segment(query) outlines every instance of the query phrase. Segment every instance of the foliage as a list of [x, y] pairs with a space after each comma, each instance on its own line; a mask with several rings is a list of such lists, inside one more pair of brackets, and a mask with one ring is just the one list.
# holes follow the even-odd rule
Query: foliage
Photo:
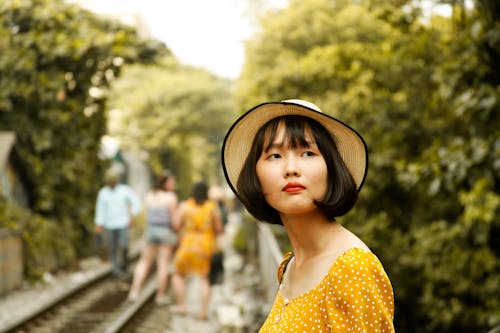
[[76, 256], [75, 250], [70, 242], [66, 241], [68, 235], [66, 230], [71, 230], [64, 228], [59, 228], [55, 221], [50, 220], [38, 214], [34, 214], [27, 209], [19, 206], [0, 197], [0, 228], [4, 228], [18, 232], [22, 240], [24, 252], [23, 257], [24, 275], [28, 281], [34, 281], [40, 278], [44, 272], [55, 270], [59, 267], [68, 267], [75, 262]]
[[[400, 173], [401, 181], [414, 193], [420, 193], [418, 204], [436, 211], [435, 206], [447, 207], [444, 214], [426, 217], [427, 225], [419, 225], [412, 234], [411, 240], [414, 244], [409, 255], [413, 257], [412, 269], [422, 273], [420, 305], [426, 309], [424, 317], [430, 329], [437, 331], [469, 332], [500, 328], [500, 301], [489, 296], [499, 292], [500, 271], [498, 239], [500, 231], [500, 197], [499, 193], [500, 155], [499, 127], [500, 95], [499, 87], [500, 45], [498, 41], [500, 30], [498, 12], [496, 18], [489, 12], [474, 11], [470, 13], [466, 20], [460, 22], [461, 27], [451, 45], [453, 53], [449, 59], [436, 69], [435, 79], [438, 85], [435, 97], [447, 105], [433, 112], [440, 135], [415, 159], [408, 159]], [[479, 10], [489, 6], [478, 6]]]
[[341, 221], [365, 240], [382, 260], [393, 283], [396, 300], [396, 327], [398, 332], [484, 332], [499, 327], [500, 304], [494, 296], [500, 282], [498, 235], [499, 231], [499, 184], [500, 166], [498, 64], [499, 43], [498, 16], [478, 11], [468, 12], [459, 6], [453, 11], [462, 20], [434, 17], [427, 21], [420, 20], [420, 10], [407, 1], [378, 2], [374, 1], [330, 1], [326, 0], [298, 1], [291, 0], [289, 7], [262, 17], [262, 31], [247, 42], [247, 59], [237, 86], [237, 103], [243, 110], [262, 101], [301, 98], [314, 101], [326, 112], [345, 121], [361, 132], [368, 143], [370, 158], [370, 170], [357, 206]]
[[66, 236], [59, 239], [68, 243], [64, 246], [74, 246], [73, 251], [82, 254], [89, 239], [93, 218], [93, 207], [102, 174], [107, 164], [97, 159], [101, 138], [106, 130], [106, 115], [104, 111], [108, 86], [119, 74], [123, 64], [135, 62], [151, 62], [155, 56], [166, 52], [165, 47], [154, 41], [139, 39], [134, 29], [123, 26], [113, 21], [105, 20], [75, 6], [66, 4], [61, 0], [3, 0], [0, 6], [0, 130], [13, 130], [16, 134], [15, 154], [17, 158], [15, 166], [28, 190], [29, 207], [36, 214], [53, 221], [52, 229], [58, 229]]
[[231, 82], [218, 78], [202, 69], [182, 66], [172, 57], [166, 57], [159, 65], [136, 65], [125, 69], [122, 77], [114, 83], [112, 95], [110, 99], [111, 115], [111, 134], [118, 138], [126, 149], [147, 152], [152, 169], [157, 172], [169, 167], [177, 176], [179, 193], [182, 197], [188, 194], [192, 183], [201, 178], [217, 182], [221, 176], [219, 168], [220, 147], [225, 130], [229, 125], [233, 108], [231, 93]]

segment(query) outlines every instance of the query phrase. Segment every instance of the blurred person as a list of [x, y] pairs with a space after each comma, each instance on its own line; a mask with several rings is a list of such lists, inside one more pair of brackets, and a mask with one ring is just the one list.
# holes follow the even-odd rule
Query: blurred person
[[157, 178], [155, 187], [146, 194], [144, 205], [146, 210], [146, 228], [144, 234], [145, 247], [142, 250], [141, 256], [136, 266], [128, 299], [132, 301], [136, 300], [153, 263], [156, 257], [158, 286], [155, 299], [156, 303], [160, 305], [168, 303], [168, 298], [166, 294], [169, 276], [169, 266], [174, 247], [177, 242], [177, 237], [176, 233], [173, 229], [172, 220], [177, 208], [178, 200], [175, 190], [176, 183], [174, 175], [169, 172], [167, 172]]
[[356, 131], [341, 121], [323, 113], [315, 104], [302, 100], [286, 100], [278, 102], [268, 102], [257, 105], [238, 118], [225, 136], [222, 152], [222, 165], [228, 184], [250, 213], [260, 221], [284, 226], [293, 250], [285, 255], [278, 269], [278, 280], [279, 286], [273, 306], [259, 333], [304, 332], [370, 332], [393, 333], [394, 298], [391, 283], [380, 261], [364, 242], [342, 225], [337, 219], [350, 211], [356, 202], [367, 172], [368, 160], [366, 143]]
[[[225, 242], [224, 235], [222, 234], [217, 237], [217, 245], [211, 258], [209, 276], [209, 281], [211, 285], [222, 283], [224, 268], [223, 264], [224, 258], [224, 251], [223, 253]], [[209, 190], [208, 195], [210, 199], [217, 203], [221, 216], [222, 225], [224, 230], [228, 222], [228, 213], [225, 194], [223, 188], [217, 185], [212, 185]]]
[[109, 255], [112, 265], [112, 272], [114, 277], [121, 278], [128, 278], [128, 273], [127, 268], [129, 245], [129, 229], [135, 222], [134, 218], [140, 213], [140, 203], [138, 198], [132, 189], [127, 185], [119, 183], [120, 175], [116, 171], [108, 170], [105, 174], [105, 184], [99, 191], [97, 196], [94, 221], [95, 221], [95, 231], [99, 236], [105, 229], [109, 250]]
[[204, 320], [208, 319], [208, 311], [211, 289], [209, 281], [210, 261], [213, 253], [216, 247], [216, 236], [222, 234], [223, 229], [220, 212], [216, 203], [208, 198], [208, 185], [204, 182], [198, 182], [193, 185], [191, 196], [185, 201], [181, 203], [173, 223], [180, 234], [180, 242], [174, 258], [175, 270], [172, 283], [176, 300], [176, 306], [173, 311], [181, 315], [186, 314], [186, 276], [192, 274], [200, 278], [200, 282], [201, 310], [199, 314], [199, 319]]

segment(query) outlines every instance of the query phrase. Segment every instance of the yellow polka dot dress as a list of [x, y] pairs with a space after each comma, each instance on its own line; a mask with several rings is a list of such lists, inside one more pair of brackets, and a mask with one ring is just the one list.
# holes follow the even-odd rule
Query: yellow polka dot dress
[[[394, 302], [391, 284], [378, 258], [371, 252], [357, 248], [348, 250], [339, 256], [332, 265], [329, 272], [317, 286], [298, 297], [290, 300], [284, 299], [279, 291], [269, 315], [259, 333], [275, 333], [294, 332], [299, 333], [314, 332], [351, 333], [363, 332], [370, 333], [383, 333], [394, 332], [393, 322], [394, 308]], [[285, 263], [289, 260], [291, 253], [285, 256], [278, 272], [279, 281], [284, 270]]]

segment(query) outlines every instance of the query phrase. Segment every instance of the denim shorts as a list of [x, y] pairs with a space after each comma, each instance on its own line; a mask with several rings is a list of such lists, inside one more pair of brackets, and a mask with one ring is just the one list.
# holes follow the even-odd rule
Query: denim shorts
[[148, 225], [145, 232], [146, 242], [149, 244], [153, 244], [158, 245], [162, 244], [167, 245], [173, 245], [177, 243], [177, 236], [175, 232], [171, 228], [164, 226]]

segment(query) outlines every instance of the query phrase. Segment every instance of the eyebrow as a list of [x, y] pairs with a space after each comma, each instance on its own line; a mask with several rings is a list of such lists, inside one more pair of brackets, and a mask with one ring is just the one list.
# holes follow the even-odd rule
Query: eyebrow
[[[284, 140], [280, 142], [274, 142], [266, 146], [263, 151], [268, 151], [272, 149], [281, 149], [286, 146], [291, 147], [293, 146], [288, 143], [289, 144], [285, 144], [285, 141], [288, 141], [286, 140]], [[306, 144], [306, 145], [300, 147], [310, 147], [311, 145], [315, 145], [317, 146], [314, 140], [305, 140]]]

